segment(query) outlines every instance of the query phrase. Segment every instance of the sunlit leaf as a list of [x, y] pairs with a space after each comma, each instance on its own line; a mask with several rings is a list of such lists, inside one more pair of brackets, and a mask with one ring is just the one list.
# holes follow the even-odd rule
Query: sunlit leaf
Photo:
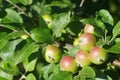
[[34, 74], [31, 73], [27, 75], [25, 80], [36, 80], [36, 79], [34, 75]]
[[35, 67], [37, 59], [37, 58], [31, 61], [27, 61], [29, 60], [27, 58], [23, 63], [24, 67], [26, 71], [33, 71]]
[[11, 9], [6, 9], [7, 14], [4, 18], [3, 17], [1, 22], [4, 23], [21, 23], [19, 24], [23, 23], [23, 21], [22, 17], [19, 15], [20, 14], [15, 11]]
[[15, 61], [14, 59], [15, 62], [14, 63], [15, 65], [23, 61], [28, 58], [31, 54], [37, 51], [38, 51], [39, 47], [37, 44], [33, 43], [29, 44], [26, 44], [21, 50], [17, 52], [15, 56]]
[[53, 33], [54, 36], [59, 37], [62, 35], [62, 32], [65, 27], [68, 27], [66, 26], [70, 23], [71, 19], [70, 15], [71, 13], [69, 11], [68, 13], [64, 13], [58, 14], [58, 15], [53, 21], [51, 25], [51, 26]]
[[108, 52], [110, 52], [116, 54], [120, 54], [120, 50], [119, 52], [120, 48], [120, 42], [118, 42], [116, 43], [109, 48], [105, 50]]
[[70, 75], [69, 72], [60, 71], [60, 72], [55, 73], [51, 74], [51, 77], [50, 75], [49, 80], [73, 80], [72, 77], [71, 73]]
[[96, 75], [95, 72], [92, 67], [87, 66], [83, 68], [82, 69], [79, 74], [80, 74], [80, 76], [81, 80], [83, 80], [86, 79], [84, 80], [89, 79], [94, 80]]
[[18, 0], [24, 5], [28, 5], [32, 4], [33, 0]]
[[16, 38], [21, 36], [23, 33], [22, 31], [18, 32], [12, 32], [6, 35], [0, 39], [0, 49], [1, 49], [7, 44], [8, 40]]
[[0, 57], [4, 60], [8, 61], [12, 61], [14, 57], [14, 52], [16, 48], [16, 46], [23, 40], [21, 39], [16, 39], [18, 40], [11, 41], [7, 43], [8, 44], [4, 46], [0, 51]]
[[113, 18], [108, 10], [102, 9], [100, 11], [96, 13], [96, 17], [97, 19], [102, 21], [111, 25], [114, 25], [114, 21]]
[[18, 75], [19, 73], [18, 67], [13, 65], [15, 64], [14, 63], [9, 61], [10, 62], [6, 61], [2, 61], [0, 64], [0, 69], [6, 73], [13, 75]]
[[31, 34], [32, 39], [36, 41], [37, 42], [50, 43], [51, 43], [55, 40], [54, 39], [49, 29], [48, 28], [38, 27], [34, 29], [30, 32]]
[[113, 32], [113, 36], [115, 39], [116, 36], [120, 34], [120, 21], [114, 26], [113, 30], [112, 34]]

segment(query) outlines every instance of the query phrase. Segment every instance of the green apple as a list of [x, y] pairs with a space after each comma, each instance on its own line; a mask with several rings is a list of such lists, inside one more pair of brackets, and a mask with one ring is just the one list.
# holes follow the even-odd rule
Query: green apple
[[77, 69], [77, 65], [75, 59], [71, 56], [67, 55], [69, 56], [64, 56], [60, 61], [60, 69], [64, 71], [75, 72]]
[[48, 45], [46, 48], [45, 53], [45, 60], [50, 63], [56, 63], [60, 61], [62, 53], [60, 49], [57, 47], [52, 45]]
[[98, 65], [103, 63], [107, 60], [108, 56], [108, 53], [104, 50], [106, 49], [96, 46], [95, 47], [91, 49], [89, 56], [90, 59], [92, 63], [97, 64]]
[[88, 53], [82, 50], [80, 50], [76, 53], [75, 57], [76, 63], [81, 67], [83, 67], [87, 66], [91, 64], [91, 61], [90, 61]]

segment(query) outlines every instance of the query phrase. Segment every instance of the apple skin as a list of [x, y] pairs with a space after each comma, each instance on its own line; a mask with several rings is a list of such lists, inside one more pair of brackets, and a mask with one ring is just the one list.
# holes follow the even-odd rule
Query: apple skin
[[77, 69], [77, 65], [75, 59], [71, 56], [67, 55], [69, 56], [64, 56], [60, 61], [60, 69], [64, 71], [75, 72]]
[[84, 67], [90, 65], [91, 63], [90, 59], [89, 61], [89, 57], [88, 53], [82, 50], [80, 50], [76, 53], [75, 58], [76, 62], [80, 67]]
[[45, 55], [45, 60], [50, 63], [56, 63], [60, 61], [62, 54], [61, 50], [57, 47], [52, 45], [48, 45], [46, 48]]
[[96, 38], [93, 34], [89, 33], [84, 33], [79, 37], [78, 44], [80, 45], [80, 49], [85, 50], [83, 51], [88, 51], [94, 47], [96, 42]]
[[93, 63], [98, 65], [103, 63], [107, 60], [108, 56], [108, 53], [105, 51], [106, 50], [100, 47], [96, 46], [95, 47], [91, 49], [89, 56], [90, 59], [92, 63]]
[[90, 24], [86, 24], [84, 27], [84, 32], [87, 33], [94, 33], [94, 26]]

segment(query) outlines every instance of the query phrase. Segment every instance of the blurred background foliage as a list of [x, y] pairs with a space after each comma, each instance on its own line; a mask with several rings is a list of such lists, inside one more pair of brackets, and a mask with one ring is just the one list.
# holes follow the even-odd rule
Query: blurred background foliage
[[30, 25], [32, 24], [28, 24], [26, 23], [32, 20], [33, 22], [32, 27], [34, 23], [35, 27], [37, 23], [38, 24], [36, 20], [36, 19], [39, 13], [41, 15], [47, 14], [51, 14], [52, 16], [58, 13], [59, 13], [71, 10], [76, 12], [76, 14], [80, 19], [88, 17], [93, 17], [95, 13], [101, 9], [106, 9], [110, 12], [113, 17], [115, 21], [115, 23], [119, 20], [120, 16], [120, 0], [85, 0], [82, 6], [80, 7], [81, 0], [0, 0], [0, 18], [5, 16], [6, 15], [5, 8], [10, 8], [10, 7], [16, 10], [21, 13], [25, 21], [25, 24]]

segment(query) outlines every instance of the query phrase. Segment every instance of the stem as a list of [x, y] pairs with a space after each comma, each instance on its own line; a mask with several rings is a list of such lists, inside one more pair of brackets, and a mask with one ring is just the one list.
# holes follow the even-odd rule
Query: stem
[[26, 15], [27, 17], [27, 14], [18, 6], [11, 1], [9, 0], [5, 0], [14, 6], [16, 8], [22, 13]]
[[86, 0], [82, 0], [80, 4], [80, 7], [82, 7], [85, 1]]

